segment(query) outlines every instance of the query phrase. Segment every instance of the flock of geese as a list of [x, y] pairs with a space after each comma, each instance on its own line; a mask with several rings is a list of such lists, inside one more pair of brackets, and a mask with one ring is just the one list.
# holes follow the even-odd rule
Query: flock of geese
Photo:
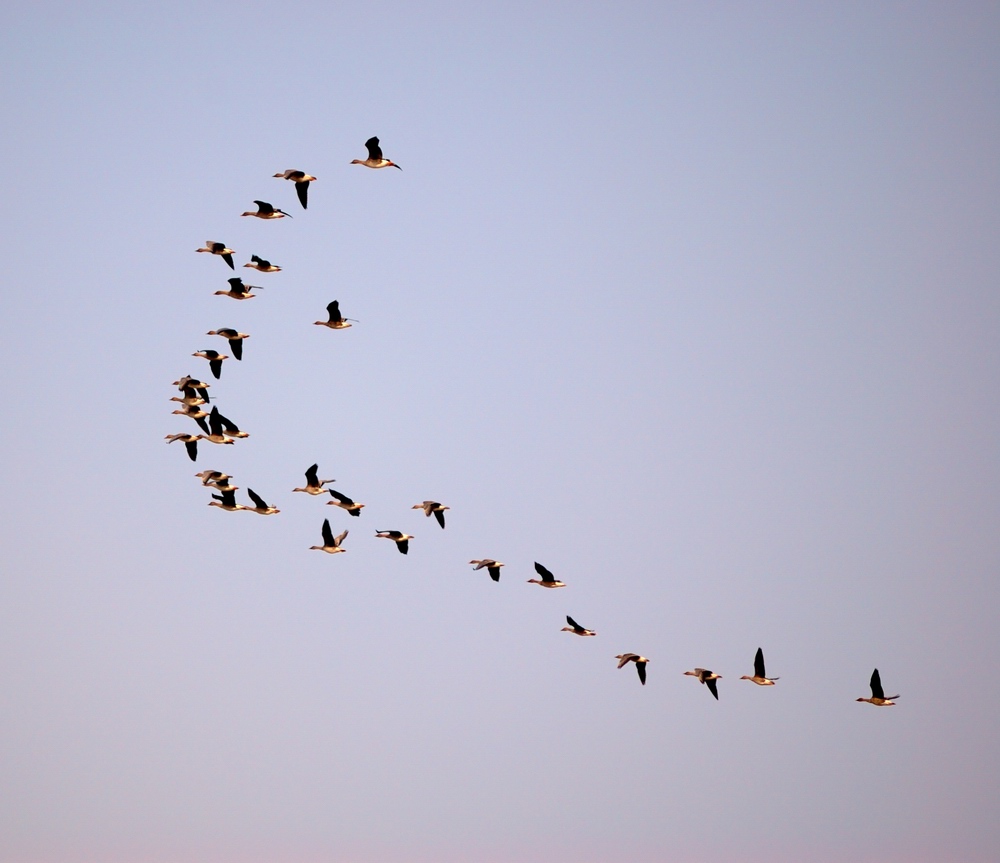
[[[177, 433], [165, 436], [168, 443], [183, 442], [191, 461], [197, 461], [199, 440], [218, 445], [231, 445], [248, 434], [219, 412], [217, 404], [208, 409], [210, 384], [187, 375], [173, 382], [182, 395], [171, 398], [180, 405], [173, 413], [191, 418], [198, 424], [203, 434]], [[278, 514], [280, 510], [247, 487], [247, 494], [253, 506], [237, 503], [231, 475], [215, 470], [204, 470], [195, 475], [211, 492], [210, 505], [228, 512], [247, 511], [267, 516]], [[353, 517], [359, 517], [365, 505], [332, 488], [333, 479], [319, 479], [317, 463], [305, 470], [306, 486], [291, 490], [315, 496], [330, 494], [327, 505], [339, 507]], [[204, 349], [191, 355], [208, 360], [211, 376], [220, 381], [224, 362], [230, 359], [242, 361], [244, 340], [251, 336], [232, 328], [220, 328], [206, 333], [227, 339], [231, 356], [212, 349]], [[299, 170], [289, 169], [272, 176], [293, 182], [301, 208], [307, 209], [309, 185], [318, 178]], [[335, 536], [328, 517], [321, 526], [322, 543], [309, 549], [334, 554], [345, 552], [343, 544], [349, 533], [346, 529]], [[376, 136], [365, 142], [369, 158], [350, 162], [374, 169], [400, 166], [384, 158]], [[877, 706], [892, 706], [899, 695], [885, 697], [877, 667], [870, 678], [871, 697], [856, 699]], [[214, 293], [238, 300], [254, 299], [259, 286], [246, 285], [240, 277], [228, 278], [229, 290]], [[754, 674], [740, 677], [760, 686], [773, 686], [779, 678], [766, 676], [763, 652], [759, 646], [753, 660]], [[258, 210], [243, 212], [242, 216], [270, 220], [292, 217], [289, 213], [262, 200], [254, 200]], [[623, 653], [616, 656], [619, 670], [633, 662], [641, 684], [646, 685], [648, 657], [633, 653]], [[719, 698], [717, 681], [723, 677], [709, 669], [695, 668], [683, 673], [703, 683], [715, 699]], [[223, 243], [211, 240], [195, 251], [220, 257], [235, 272], [234, 251]], [[353, 323], [341, 314], [338, 300], [327, 305], [328, 320], [314, 323], [333, 329], [349, 328]], [[427, 518], [434, 516], [441, 529], [445, 529], [445, 512], [450, 508], [433, 500], [425, 500], [411, 508], [422, 510]], [[375, 537], [391, 540], [401, 554], [407, 555], [412, 535], [398, 530], [377, 530]], [[537, 577], [527, 581], [549, 589], [566, 587], [544, 566], [536, 561], [534, 566]], [[502, 562], [486, 558], [470, 561], [476, 571], [485, 568], [494, 582], [499, 582]], [[244, 266], [265, 274], [280, 272], [282, 268], [255, 254]], [[561, 631], [584, 637], [597, 636], [596, 631], [583, 627], [567, 614], [567, 625]]]

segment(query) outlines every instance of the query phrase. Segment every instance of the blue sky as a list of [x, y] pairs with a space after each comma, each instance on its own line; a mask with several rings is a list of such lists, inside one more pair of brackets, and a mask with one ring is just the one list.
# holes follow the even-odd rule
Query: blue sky
[[[997, 662], [998, 472], [998, 13], [995, 4], [387, 4], [376, 7], [319, 4], [41, 5], [7, 12], [2, 48], [5, 311], [0, 356], [6, 370], [0, 627], [0, 858], [17, 863], [336, 861], [651, 861], [990, 861], [996, 852], [997, 698], [987, 673]], [[204, 445], [196, 466], [163, 436], [195, 425], [170, 413], [171, 380], [209, 371], [191, 352], [225, 343], [203, 334], [224, 325], [251, 333], [241, 365], [230, 360], [212, 390], [222, 411], [252, 434], [232, 448]], [[250, 304], [214, 296], [231, 274], [221, 261], [193, 252], [209, 238], [282, 265]], [[221, 468], [283, 510], [274, 519], [215, 510], [193, 473]], [[292, 490], [312, 463], [367, 508], [358, 519]], [[900, 705], [883, 711], [858, 703], [874, 666]], [[373, 134], [402, 172], [351, 167]], [[276, 173], [289, 167], [316, 174], [306, 212]], [[341, 556], [314, 554], [324, 517], [350, 533]], [[761, 645], [778, 686], [761, 690], [742, 680]], [[357, 324], [340, 333], [313, 326], [333, 298]], [[293, 214], [275, 223], [238, 217], [259, 197]], [[683, 672], [698, 665], [721, 672], [719, 703]], [[410, 506], [429, 497], [451, 506], [445, 532]], [[555, 592], [525, 584], [537, 559], [569, 585]], [[650, 657], [648, 686], [612, 658], [628, 650]], [[373, 533], [385, 527], [416, 535], [405, 558]], [[465, 563], [487, 555], [506, 562], [499, 585]], [[600, 633], [590, 640], [559, 632], [567, 613]]]

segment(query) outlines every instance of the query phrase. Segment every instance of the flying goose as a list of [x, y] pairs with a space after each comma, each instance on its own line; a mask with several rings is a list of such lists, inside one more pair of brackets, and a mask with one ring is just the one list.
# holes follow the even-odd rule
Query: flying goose
[[209, 362], [211, 372], [216, 379], [221, 379], [222, 362], [230, 357], [229, 356], [210, 349], [206, 349], [201, 351], [193, 353], [192, 356], [203, 358]]
[[779, 678], [767, 678], [765, 672], [765, 668], [762, 650], [759, 646], [754, 659], [754, 676], [742, 676], [740, 680], [749, 680], [760, 686], [765, 686], [774, 685]]
[[[185, 376], [172, 383], [184, 394], [184, 404], [208, 403], [210, 400], [208, 393], [209, 384], [193, 378], [189, 376]], [[201, 402], [190, 401], [195, 398], [201, 398]]]
[[240, 430], [238, 426], [232, 421], [219, 413], [217, 413], [218, 420], [222, 427], [222, 432], [226, 437], [244, 439], [250, 437], [249, 433]]
[[634, 662], [641, 684], [644, 686], [646, 682], [646, 664], [650, 661], [648, 658], [632, 653], [624, 653], [614, 657], [619, 660], [618, 669], [622, 669], [629, 661]]
[[875, 668], [870, 680], [870, 686], [872, 694], [872, 698], [857, 698], [857, 702], [866, 702], [876, 706], [894, 706], [895, 700], [899, 698], [899, 695], [895, 695], [886, 697], [882, 686], [878, 669]]
[[256, 297], [250, 292], [255, 289], [260, 290], [260, 286], [245, 285], [240, 277], [228, 279], [230, 286], [230, 290], [226, 291], [216, 291], [213, 295], [219, 295], [228, 296], [234, 299], [241, 300], [248, 300]]
[[405, 555], [408, 553], [408, 540], [415, 537], [396, 530], [379, 530], [376, 534], [376, 538], [386, 538], [394, 541], [399, 552]]
[[231, 486], [227, 481], [233, 477], [222, 472], [214, 470], [206, 470], [194, 475], [201, 479], [203, 486], [211, 486], [223, 491], [232, 490], [236, 490], [237, 487]]
[[290, 215], [266, 202], [254, 199], [254, 203], [258, 205], [258, 209], [256, 212], [248, 211], [241, 214], [241, 216], [251, 216], [263, 219], [279, 219], [286, 216], [290, 217]]
[[337, 506], [347, 511], [351, 516], [360, 517], [360, 510], [366, 505], [357, 503], [345, 495], [333, 489], [327, 489], [333, 499], [326, 504]]
[[329, 317], [329, 321], [317, 321], [313, 324], [320, 325], [335, 329], [348, 328], [352, 326], [348, 319], [344, 318], [339, 309], [339, 301], [335, 300], [328, 304], [327, 309]]
[[248, 508], [235, 502], [235, 490], [224, 490], [220, 495], [212, 494], [213, 500], [207, 505], [218, 507], [226, 511], [234, 512]]
[[233, 357], [238, 361], [242, 361], [242, 340], [249, 337], [249, 334], [241, 333], [234, 329], [230, 328], [221, 328], [221, 329], [206, 332], [209, 335], [214, 335], [226, 338], [233, 353]]
[[311, 495], [318, 495], [323, 494], [326, 490], [322, 487], [326, 484], [335, 482], [335, 479], [321, 480], [318, 479], [318, 462], [309, 467], [305, 473], [307, 482], [305, 488], [295, 488], [292, 492], [304, 492]]
[[180, 441], [184, 442], [190, 460], [196, 461], [197, 457], [197, 441], [203, 439], [203, 435], [194, 435], [182, 433], [164, 436], [168, 443], [172, 443], [176, 441]]
[[224, 425], [216, 405], [209, 415], [208, 421], [210, 429], [210, 433], [201, 437], [206, 440], [214, 444], [222, 445], [227, 444], [231, 445], [235, 442], [225, 435], [224, 430]]
[[303, 209], [307, 209], [307, 199], [309, 183], [316, 180], [316, 177], [309, 175], [302, 171], [294, 169], [289, 169], [281, 173], [274, 174], [274, 177], [293, 181], [295, 184], [295, 189]]
[[499, 582], [500, 578], [500, 568], [506, 564], [490, 559], [484, 559], [480, 560], [472, 560], [468, 563], [475, 565], [474, 572], [487, 567], [490, 576], [495, 582]]
[[312, 546], [309, 550], [320, 550], [332, 554], [347, 551], [340, 545], [349, 533], [346, 529], [336, 537], [333, 536], [329, 521], [325, 519], [322, 526], [323, 546]]
[[536, 573], [540, 575], [542, 579], [529, 579], [527, 583], [534, 583], [547, 588], [557, 588], [566, 587], [565, 583], [555, 579], [554, 575], [546, 568], [538, 562], [534, 562], [534, 566]]
[[390, 166], [400, 168], [397, 164], [384, 158], [379, 143], [378, 137], [373, 137], [364, 142], [368, 152], [368, 158], [365, 160], [352, 160], [351, 164], [357, 164], [376, 169], [388, 167]]
[[245, 268], [253, 268], [264, 273], [280, 272], [282, 268], [272, 264], [268, 261], [256, 255], [252, 255], [250, 263], [243, 264]]
[[564, 627], [559, 631], [564, 631], [571, 632], [579, 636], [596, 636], [597, 632], [585, 628], [581, 626], [571, 617], [567, 615], [566, 620], [569, 625], [570, 626]]
[[229, 265], [231, 269], [235, 270], [233, 259], [234, 250], [227, 248], [224, 243], [212, 241], [206, 241], [206, 247], [197, 249], [196, 252], [214, 254], [222, 257], [225, 262]]
[[717, 688], [716, 680], [722, 677], [709, 670], [700, 668], [693, 669], [695, 670], [684, 672], [684, 675], [693, 676], [699, 679], [701, 683], [706, 684], [717, 701], [719, 699]]
[[420, 504], [414, 505], [411, 509], [422, 509], [428, 518], [433, 514], [438, 522], [441, 528], [445, 529], [445, 520], [444, 511], [451, 508], [434, 501], [424, 501]]
[[180, 415], [189, 417], [195, 420], [199, 426], [206, 434], [210, 433], [205, 419], [209, 414], [198, 406], [194, 405], [185, 405], [180, 409], [172, 411], [172, 415]]
[[254, 507], [248, 507], [244, 506], [243, 509], [254, 512], [261, 515], [267, 515], [276, 514], [281, 511], [275, 507], [270, 506], [258, 495], [252, 489], [248, 488], [247, 493], [255, 505]]
[[206, 400], [197, 396], [187, 396], [185, 397], [171, 397], [171, 400], [179, 403], [186, 407], [198, 407], [205, 404]]

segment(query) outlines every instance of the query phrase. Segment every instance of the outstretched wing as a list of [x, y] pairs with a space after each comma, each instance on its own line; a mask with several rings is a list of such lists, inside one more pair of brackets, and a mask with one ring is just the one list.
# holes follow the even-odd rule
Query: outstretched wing
[[642, 685], [645, 685], [646, 681], [646, 662], [636, 662], [636, 667], [639, 678]]
[[873, 698], [884, 698], [884, 691], [882, 686], [878, 669], [876, 668], [873, 672], [870, 682], [870, 685]]
[[441, 528], [445, 528], [445, 516], [443, 510], [435, 510], [433, 513]]
[[318, 462], [309, 467], [305, 473], [308, 487], [315, 487], [319, 486], [318, 475]]
[[397, 547], [400, 552], [404, 555], [408, 553], [408, 539], [397, 542]]
[[303, 182], [296, 182], [295, 187], [297, 194], [303, 209], [307, 209], [307, 198], [309, 185], [309, 181]]
[[332, 547], [336, 545], [328, 519], [325, 519], [322, 528], [322, 534], [324, 542], [324, 546], [328, 547]]
[[263, 509], [267, 509], [268, 506], [264, 500], [249, 487], [247, 490], [249, 496], [254, 503], [257, 508]]
[[718, 699], [717, 681], [714, 677], [705, 681], [710, 691], [717, 701]]
[[344, 495], [333, 489], [327, 489], [332, 497], [341, 503], [349, 506], [354, 504], [354, 501], [345, 495]]
[[536, 561], [534, 567], [537, 574], [541, 576], [543, 581], [552, 582], [556, 580], [553, 574], [545, 567]]
[[379, 145], [379, 141], [378, 137], [372, 137], [365, 142], [365, 145], [368, 151], [369, 158], [375, 160], [382, 160], [383, 158], [382, 152]]
[[329, 323], [338, 323], [344, 321], [339, 309], [339, 301], [335, 300], [328, 304], [327, 309], [329, 316]]
[[763, 657], [762, 648], [758, 647], [754, 661], [755, 677], [764, 678], [766, 677], [765, 670], [765, 666]]

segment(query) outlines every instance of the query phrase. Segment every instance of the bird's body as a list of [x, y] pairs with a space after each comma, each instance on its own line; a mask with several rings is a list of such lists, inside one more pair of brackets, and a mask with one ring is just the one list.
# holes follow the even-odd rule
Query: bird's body
[[224, 243], [212, 241], [206, 241], [206, 247], [197, 249], [196, 252], [205, 253], [209, 253], [214, 255], [221, 256], [231, 269], [235, 269], [233, 258], [234, 250], [226, 247]]
[[895, 702], [900, 696], [896, 695], [886, 697], [882, 686], [878, 669], [876, 668], [873, 672], [870, 681], [870, 686], [872, 694], [871, 698], [866, 698], [860, 697], [856, 699], [859, 702], [866, 702], [876, 706], [894, 706]]
[[165, 438], [169, 444], [179, 440], [184, 443], [190, 460], [196, 461], [197, 457], [197, 442], [204, 437], [201, 435], [195, 435], [183, 433], [168, 435]]
[[324, 485], [337, 481], [333, 479], [323, 480], [318, 480], [318, 463], [308, 468], [305, 474], [307, 482], [305, 488], [295, 488], [292, 492], [303, 492], [312, 495], [319, 495], [325, 493]]
[[368, 158], [364, 160], [352, 160], [351, 164], [359, 164], [370, 168], [377, 169], [388, 167], [392, 167], [401, 168], [397, 164], [384, 158], [379, 143], [378, 137], [372, 137], [366, 141], [365, 145], [368, 151]]
[[232, 328], [221, 328], [221, 329], [206, 332], [210, 335], [220, 336], [227, 339], [230, 347], [233, 352], [233, 356], [237, 361], [242, 361], [242, 341], [250, 336], [248, 334], [242, 333]]
[[210, 349], [206, 349], [195, 353], [192, 356], [203, 358], [209, 362], [211, 372], [216, 379], [221, 379], [221, 374], [222, 364], [224, 360], [229, 359], [229, 356]]
[[721, 676], [709, 670], [700, 668], [696, 668], [691, 671], [684, 672], [684, 675], [696, 677], [701, 683], [706, 684], [716, 700], [719, 699], [716, 681], [721, 678]]
[[351, 516], [360, 517], [360, 511], [366, 504], [357, 503], [345, 495], [333, 489], [327, 489], [333, 499], [326, 504], [333, 505], [341, 508], [348, 512]]
[[268, 505], [260, 496], [255, 493], [252, 489], [248, 488], [247, 491], [248, 495], [254, 503], [255, 507], [248, 507], [244, 506], [243, 509], [254, 512], [261, 515], [267, 515], [276, 514], [281, 511], [275, 507]]
[[250, 436], [248, 432], [243, 431], [231, 420], [215, 411], [222, 428], [221, 430], [223, 435], [229, 438], [233, 438], [244, 439]]
[[349, 328], [353, 325], [347, 319], [343, 317], [339, 309], [339, 301], [335, 300], [328, 304], [327, 309], [329, 317], [328, 321], [317, 321], [313, 324], [335, 329]]
[[272, 273], [281, 271], [282, 268], [256, 255], [252, 255], [251, 262], [244, 264], [244, 268], [253, 268], [263, 273]]
[[169, 400], [177, 402], [186, 407], [196, 407], [206, 404], [206, 399], [196, 396], [188, 396], [186, 397], [173, 397]]
[[534, 566], [536, 573], [540, 575], [542, 579], [529, 579], [526, 583], [534, 583], [547, 588], [557, 588], [566, 587], [565, 583], [555, 579], [554, 575], [546, 568], [538, 562], [534, 562]]
[[198, 406], [192, 405], [185, 405], [180, 409], [172, 411], [172, 414], [186, 416], [195, 420], [203, 431], [208, 435], [209, 429], [205, 419], [209, 414]]
[[194, 475], [201, 479], [203, 486], [211, 486], [223, 491], [231, 490], [235, 491], [237, 487], [230, 485], [228, 481], [233, 477], [222, 472], [213, 470], [206, 470]]
[[757, 650], [754, 661], [754, 673], [753, 677], [744, 675], [740, 679], [745, 680], [749, 680], [760, 686], [768, 686], [775, 685], [775, 681], [780, 678], [770, 678], [766, 677], [765, 668], [762, 650], [759, 646]]
[[273, 177], [289, 180], [294, 182], [297, 195], [303, 208], [307, 209], [307, 200], [309, 183], [316, 180], [316, 177], [309, 175], [302, 171], [294, 169], [289, 169], [281, 173], [274, 174]]
[[445, 520], [444, 511], [451, 508], [434, 501], [424, 501], [420, 504], [414, 505], [411, 509], [422, 509], [428, 518], [433, 514], [438, 522], [441, 528], [445, 529]]
[[579, 636], [596, 636], [597, 632], [585, 628], [581, 626], [571, 617], [567, 615], [566, 620], [569, 626], [564, 627], [559, 631], [567, 631]]
[[212, 494], [213, 500], [207, 505], [217, 507], [227, 511], [233, 512], [246, 509], [248, 508], [235, 502], [235, 490], [224, 490], [220, 495]]
[[379, 530], [376, 534], [376, 538], [385, 538], [394, 541], [399, 552], [405, 555], [408, 553], [408, 541], [414, 537], [400, 531], [392, 530]]
[[219, 413], [216, 405], [209, 415], [208, 419], [210, 431], [208, 435], [203, 435], [201, 438], [212, 443], [222, 445], [235, 443], [235, 442], [225, 435], [223, 419]]
[[641, 683], [644, 686], [646, 682], [646, 664], [650, 661], [648, 658], [632, 653], [624, 653], [614, 657], [619, 660], [618, 669], [622, 668], [629, 662], [634, 662], [636, 667], [637, 673]]
[[290, 215], [283, 211], [274, 207], [269, 203], [258, 200], [253, 200], [258, 207], [258, 211], [248, 211], [241, 214], [241, 216], [250, 216], [268, 220], [279, 219]]
[[[182, 392], [184, 397], [182, 400], [184, 404], [202, 404], [210, 401], [208, 393], [209, 384], [205, 382], [195, 379], [189, 376], [185, 376], [172, 383]], [[202, 401], [193, 401], [197, 398]]]
[[251, 292], [253, 289], [260, 290], [259, 286], [245, 285], [240, 277], [229, 278], [230, 289], [227, 291], [216, 291], [213, 295], [219, 295], [228, 296], [234, 299], [241, 300], [246, 300], [256, 298]]
[[483, 559], [479, 560], [472, 560], [468, 563], [475, 565], [475, 572], [483, 568], [487, 568], [490, 576], [495, 582], [499, 582], [500, 578], [500, 567], [503, 567], [505, 564], [492, 559]]

